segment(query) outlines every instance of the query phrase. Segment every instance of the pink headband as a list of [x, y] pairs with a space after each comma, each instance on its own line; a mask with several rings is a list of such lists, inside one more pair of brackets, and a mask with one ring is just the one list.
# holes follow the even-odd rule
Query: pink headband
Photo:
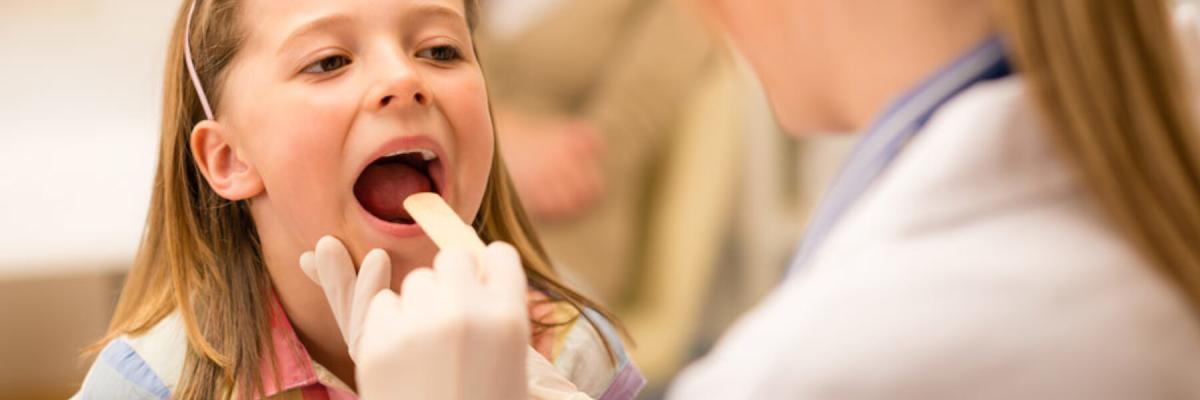
[[194, 0], [190, 8], [184, 35], [184, 53], [186, 65], [192, 82], [195, 88], [206, 116], [208, 120], [215, 120], [214, 116], [207, 97], [204, 91], [199, 78], [193, 61], [190, 40], [191, 28], [192, 19], [195, 11], [196, 5], [200, 0]]

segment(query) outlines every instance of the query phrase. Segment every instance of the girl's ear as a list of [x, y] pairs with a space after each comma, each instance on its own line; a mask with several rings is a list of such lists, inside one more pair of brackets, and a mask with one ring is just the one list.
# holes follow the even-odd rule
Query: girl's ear
[[228, 200], [234, 201], [248, 199], [258, 195], [265, 190], [261, 177], [253, 166], [242, 158], [239, 151], [230, 140], [229, 133], [218, 121], [206, 120], [194, 126], [190, 139], [190, 149], [197, 166], [208, 183], [217, 194]]

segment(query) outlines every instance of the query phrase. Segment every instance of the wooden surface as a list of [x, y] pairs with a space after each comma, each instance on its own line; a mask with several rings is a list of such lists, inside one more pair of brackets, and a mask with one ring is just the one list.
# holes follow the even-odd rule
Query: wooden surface
[[76, 390], [92, 360], [82, 356], [82, 349], [102, 335], [111, 316], [123, 277], [119, 274], [105, 273], [88, 273], [53, 277], [0, 281], [0, 361], [0, 400], [13, 399], [66, 398]]

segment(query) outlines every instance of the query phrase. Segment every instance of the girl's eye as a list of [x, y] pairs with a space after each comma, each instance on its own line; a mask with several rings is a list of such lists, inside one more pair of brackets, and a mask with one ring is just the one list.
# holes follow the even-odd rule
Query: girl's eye
[[421, 51], [417, 55], [418, 57], [425, 58], [440, 62], [445, 62], [454, 61], [460, 59], [461, 55], [458, 49], [455, 47], [446, 45], [432, 47]]
[[324, 58], [307, 66], [303, 71], [305, 73], [312, 73], [317, 74], [333, 72], [348, 65], [352, 62], [348, 57], [341, 55], [337, 55]]

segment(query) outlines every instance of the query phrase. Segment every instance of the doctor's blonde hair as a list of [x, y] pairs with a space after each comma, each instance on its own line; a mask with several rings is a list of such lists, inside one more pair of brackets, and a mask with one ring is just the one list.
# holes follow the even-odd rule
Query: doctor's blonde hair
[[1164, 276], [1177, 285], [1185, 294], [1194, 312], [1200, 312], [1200, 145], [1188, 77], [1169, 13], [1170, 4], [1162, 0], [994, 0], [1000, 25], [1012, 47], [1018, 68], [1022, 71], [1058, 143], [1077, 166], [1088, 186], [1117, 224]]
[[[185, 29], [191, 0], [185, 0], [178, 11], [166, 61], [160, 148], [150, 207], [140, 248], [105, 337], [90, 348], [92, 354], [119, 336], [145, 333], [173, 312], [178, 312], [185, 328], [188, 346], [180, 380], [171, 392], [174, 398], [203, 399], [249, 396], [262, 391], [260, 357], [275, 357], [268, 337], [273, 289], [260, 250], [258, 236], [246, 202], [224, 200], [211, 189], [192, 160], [188, 139], [194, 125], [206, 117], [184, 62], [184, 34], [190, 36], [197, 73], [215, 109], [220, 105], [223, 78], [237, 53], [244, 34], [237, 0], [200, 0], [196, 7], [191, 33]], [[474, 226], [485, 241], [503, 240], [512, 244], [520, 254], [530, 286], [546, 293], [553, 302], [564, 302], [579, 311], [589, 307], [620, 328], [620, 323], [603, 307], [561, 283], [521, 207], [498, 150], [494, 151], [489, 180]], [[469, 26], [474, 30], [477, 10], [476, 0], [464, 0]], [[540, 329], [571, 321], [531, 321]]]

